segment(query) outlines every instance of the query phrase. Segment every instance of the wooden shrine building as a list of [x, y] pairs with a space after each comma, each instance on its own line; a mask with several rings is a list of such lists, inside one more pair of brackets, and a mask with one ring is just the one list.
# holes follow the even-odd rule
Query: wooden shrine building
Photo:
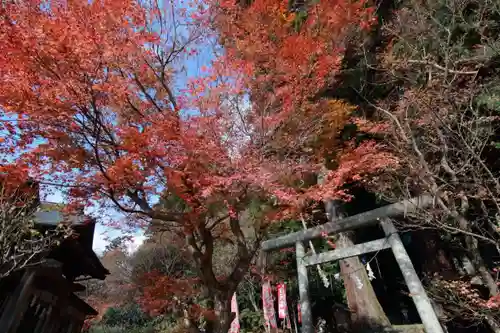
[[36, 227], [45, 230], [54, 228], [62, 221], [68, 222], [75, 233], [75, 237], [69, 237], [61, 241], [59, 245], [51, 249], [42, 257], [37, 259], [35, 264], [28, 265], [12, 273], [0, 280], [0, 333], [71, 333], [80, 332], [86, 318], [97, 314], [96, 310], [77, 296], [75, 292], [83, 291], [86, 287], [75, 282], [79, 278], [93, 278], [103, 280], [110, 273], [103, 266], [92, 248], [95, 225], [95, 221], [86, 219], [85, 216], [65, 216], [58, 210], [38, 211], [34, 213]]

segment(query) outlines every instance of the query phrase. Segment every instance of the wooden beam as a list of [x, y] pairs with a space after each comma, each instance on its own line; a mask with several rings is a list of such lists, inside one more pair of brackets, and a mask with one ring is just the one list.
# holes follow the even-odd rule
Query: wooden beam
[[380, 239], [356, 245], [345, 248], [338, 249], [318, 254], [309, 255], [304, 258], [304, 262], [306, 266], [315, 265], [328, 262], [335, 261], [364, 254], [378, 251], [390, 248], [391, 246], [386, 238], [382, 238], [384, 239]]
[[262, 250], [267, 251], [275, 250], [291, 246], [300, 241], [301, 242], [321, 237], [322, 233], [333, 234], [379, 223], [377, 219], [388, 217], [393, 217], [415, 212], [421, 209], [432, 205], [433, 201], [433, 197], [429, 195], [425, 195], [418, 197], [392, 204], [359, 214], [341, 219], [336, 221], [329, 222], [319, 226], [302, 231], [297, 232], [262, 242]]
[[398, 234], [396, 229], [390, 219], [386, 218], [381, 220], [381, 224], [391, 246], [393, 253], [402, 273], [425, 329], [426, 333], [442, 333], [444, 332], [432, 305], [420, 280], [416, 272], [409, 256]]

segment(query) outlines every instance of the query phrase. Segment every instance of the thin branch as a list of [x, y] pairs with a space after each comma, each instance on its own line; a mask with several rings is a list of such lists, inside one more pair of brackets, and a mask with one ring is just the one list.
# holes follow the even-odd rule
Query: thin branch
[[477, 75], [479, 71], [478, 70], [474, 71], [466, 71], [452, 70], [430, 61], [418, 60], [408, 60], [409, 63], [413, 64], [417, 64], [431, 66], [438, 69], [452, 74], [467, 75]]

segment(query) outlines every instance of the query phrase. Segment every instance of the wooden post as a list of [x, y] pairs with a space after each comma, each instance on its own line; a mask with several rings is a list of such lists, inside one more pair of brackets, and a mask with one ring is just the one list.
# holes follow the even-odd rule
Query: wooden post
[[0, 319], [0, 327], [5, 333], [15, 332], [28, 306], [28, 304], [31, 295], [32, 285], [35, 275], [35, 271], [31, 269], [27, 269], [23, 274], [21, 280], [16, 288], [16, 291], [11, 295], [9, 300]]
[[46, 308], [45, 306], [41, 311], [40, 315], [39, 316], [37, 325], [35, 328], [34, 333], [40, 333], [43, 331], [41, 331], [47, 318], [48, 310], [47, 306]]
[[313, 333], [314, 331], [313, 327], [312, 312], [308, 289], [309, 284], [308, 280], [307, 267], [304, 262], [305, 254], [305, 248], [302, 242], [296, 242], [296, 256], [298, 277], [298, 281], [300, 301], [301, 319], [302, 317], [301, 329], [301, 333]]
[[422, 322], [427, 333], [442, 333], [444, 332], [423, 286], [416, 272], [409, 256], [392, 222], [387, 218], [383, 218], [381, 222], [382, 227], [387, 237], [393, 253], [403, 275]]
[[47, 310], [45, 320], [40, 332], [43, 333], [48, 333], [52, 332], [51, 328], [52, 324], [52, 321], [54, 317], [54, 312], [55, 310], [52, 304], [50, 304]]

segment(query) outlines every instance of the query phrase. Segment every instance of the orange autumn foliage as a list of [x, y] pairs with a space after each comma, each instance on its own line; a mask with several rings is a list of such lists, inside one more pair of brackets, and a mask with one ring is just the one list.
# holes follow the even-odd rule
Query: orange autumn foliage
[[[278, 150], [313, 147], [314, 153], [323, 152], [342, 128], [353, 108], [338, 101], [314, 100], [314, 96], [334, 75], [342, 58], [343, 42], [350, 28], [370, 22], [373, 9], [363, 2], [322, 1], [308, 9], [312, 13], [297, 32], [292, 31], [291, 21], [295, 15], [287, 11], [285, 2], [254, 1], [246, 10], [224, 1], [219, 7], [225, 15], [218, 15], [218, 26], [226, 42], [227, 55], [213, 65], [238, 73], [242, 83], [238, 88], [214, 83], [215, 74], [200, 78], [176, 97], [171, 90], [174, 71], [150, 45], [162, 46], [162, 37], [148, 29], [149, 10], [131, 0], [96, 2], [51, 2], [49, 8], [42, 8], [37, 1], [6, 6], [3, 10], [5, 18], [0, 28], [5, 51], [1, 56], [0, 76], [3, 82], [0, 91], [0, 103], [5, 112], [18, 120], [17, 126], [4, 129], [17, 138], [6, 146], [20, 154], [16, 162], [30, 165], [34, 177], [41, 177], [50, 174], [56, 183], [77, 185], [68, 190], [71, 197], [98, 200], [104, 199], [128, 212], [146, 213], [149, 217], [178, 220], [179, 216], [153, 212], [147, 198], [168, 189], [194, 207], [191, 214], [201, 214], [208, 197], [218, 193], [232, 197], [242, 194], [238, 188], [242, 184], [251, 184], [255, 189], [276, 195], [288, 206], [298, 203], [302, 194], [281, 183], [275, 171], [282, 169], [285, 175], [314, 171], [319, 167], [317, 159], [303, 161], [269, 158], [255, 143], [265, 146], [275, 144]], [[244, 143], [231, 130], [233, 120], [223, 106], [223, 94], [241, 93], [249, 89], [253, 106], [247, 117], [253, 128], [250, 140]], [[195, 108], [198, 115], [185, 118], [182, 112]], [[240, 144], [238, 160], [231, 149]]]
[[[247, 2], [220, 1], [214, 6], [215, 22], [226, 53], [219, 61], [233, 70], [241, 90], [249, 94], [253, 110], [247, 120], [258, 135], [254, 148], [266, 156], [268, 169], [275, 175], [285, 168], [288, 175], [319, 171], [323, 166], [326, 155], [333, 155], [337, 165], [337, 169], [328, 171], [324, 184], [311, 187], [299, 196], [288, 188], [267, 184], [278, 197], [288, 199], [292, 206], [300, 206], [304, 200], [322, 200], [327, 197], [348, 199], [341, 189], [345, 183], [359, 180], [367, 174], [397, 165], [397, 161], [378, 144], [367, 142], [358, 147], [350, 143], [344, 145], [337, 139], [345, 125], [351, 121], [351, 115], [355, 108], [342, 101], [322, 97], [322, 91], [334, 82], [339, 71], [345, 48], [353, 33], [368, 30], [375, 21], [374, 8], [369, 1], [322, 0], [312, 3], [306, 2], [294, 9], [290, 1], [256, 0]], [[265, 175], [259, 174], [259, 179], [270, 179]]]
[[[302, 9], [292, 12], [288, 0], [277, 1], [269, 0], [250, 1], [247, 6], [240, 5], [233, 1], [218, 2], [216, 24], [221, 35], [221, 39], [226, 48], [225, 63], [231, 65], [238, 71], [244, 68], [245, 86], [249, 90], [256, 113], [265, 118], [267, 126], [272, 127], [292, 119], [305, 126], [317, 117], [321, 117], [325, 110], [318, 103], [317, 94], [332, 81], [337, 73], [342, 60], [349, 33], [359, 28], [369, 28], [374, 19], [373, 15], [374, 9], [368, 1], [322, 0], [314, 3], [304, 5]], [[335, 110], [339, 120], [343, 119], [349, 108]]]
[[[209, 289], [224, 310], [216, 322], [222, 332], [228, 320], [227, 314], [230, 296], [247, 271], [260, 242], [264, 226], [286, 215], [298, 212], [306, 201], [345, 196], [341, 189], [344, 183], [390, 165], [393, 161], [380, 153], [374, 143], [344, 147], [339, 155], [340, 167], [329, 175], [325, 184], [306, 188], [294, 185], [304, 174], [318, 172], [322, 164], [319, 157], [335, 138], [347, 120], [352, 108], [344, 103], [314, 97], [334, 77], [342, 58], [343, 41], [349, 28], [370, 22], [371, 10], [364, 2], [321, 1], [310, 9], [312, 13], [298, 32], [293, 32], [294, 15], [286, 10], [285, 2], [258, 0], [245, 10], [223, 1], [220, 5], [225, 14], [217, 17], [221, 34], [226, 40], [226, 56], [217, 60], [206, 75], [195, 78], [177, 90], [175, 64], [194, 54], [189, 45], [191, 35], [174, 43], [175, 31], [157, 32], [150, 18], [158, 11], [129, 0], [80, 1], [32, 1], [5, 5], [1, 10], [0, 34], [4, 51], [0, 55], [0, 113], [14, 122], [3, 123], [1, 151], [15, 156], [15, 165], [26, 167], [35, 179], [50, 182], [66, 192], [73, 204], [119, 209], [130, 216], [135, 227], [154, 221], [159, 227], [183, 237], [203, 286]], [[214, 238], [231, 238], [239, 244], [236, 263], [231, 273], [221, 278], [215, 275], [212, 261]], [[251, 200], [261, 199], [272, 206], [254, 226], [256, 237], [250, 239], [243, 235], [238, 219]], [[236, 107], [226, 96], [239, 96], [250, 93], [251, 107], [239, 120]], [[186, 208], [178, 210], [156, 205], [155, 200], [166, 193], [180, 200]], [[167, 290], [183, 296], [184, 290], [195, 293], [186, 286]], [[152, 286], [150, 303], [159, 291]], [[247, 123], [248, 132], [236, 127], [241, 123]], [[275, 151], [269, 154], [265, 150], [274, 143]], [[176, 281], [175, 286], [185, 286], [187, 281]], [[321, 137], [320, 145], [315, 145], [315, 137]], [[166, 278], [160, 288], [172, 282]], [[203, 9], [193, 17], [204, 16]]]

